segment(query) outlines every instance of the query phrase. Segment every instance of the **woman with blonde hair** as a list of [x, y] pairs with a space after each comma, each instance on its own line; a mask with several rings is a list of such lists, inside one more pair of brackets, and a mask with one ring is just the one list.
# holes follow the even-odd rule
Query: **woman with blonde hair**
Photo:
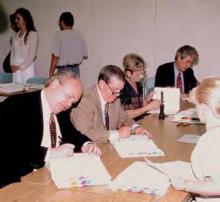
[[124, 89], [122, 90], [120, 95], [121, 103], [125, 110], [131, 118], [133, 118], [136, 120], [142, 118], [146, 113], [147, 112], [152, 109], [159, 108], [160, 104], [158, 100], [151, 101], [151, 99], [153, 95], [152, 92], [146, 99], [143, 95], [143, 91], [142, 82], [145, 76], [145, 73], [146, 65], [142, 57], [136, 54], [129, 54], [124, 57], [123, 61], [125, 80], [126, 78]]
[[219, 156], [220, 152], [220, 77], [214, 77], [212, 78], [208, 78], [202, 81], [201, 84], [192, 91], [190, 96], [191, 100], [195, 103], [199, 117], [203, 121], [206, 123], [206, 133], [202, 135], [194, 149], [191, 156], [191, 163], [193, 172], [197, 180], [186, 180], [177, 178], [172, 180], [173, 187], [179, 190], [184, 190], [199, 195], [199, 197], [196, 197], [196, 201], [220, 201], [220, 160]]

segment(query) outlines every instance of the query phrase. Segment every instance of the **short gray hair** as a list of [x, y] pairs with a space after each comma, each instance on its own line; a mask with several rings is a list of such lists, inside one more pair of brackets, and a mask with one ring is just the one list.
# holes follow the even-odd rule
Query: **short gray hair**
[[50, 78], [46, 81], [45, 86], [46, 87], [48, 87], [52, 82], [53, 81], [56, 79], [60, 81], [61, 84], [67, 80], [72, 79], [78, 80], [79, 78], [79, 77], [76, 73], [69, 71], [59, 71], [59, 72], [55, 74]]
[[194, 65], [198, 64], [199, 60], [199, 55], [197, 51], [194, 47], [187, 45], [183, 45], [185, 46], [180, 47], [176, 52], [175, 60], [177, 60], [178, 55], [181, 59], [183, 59], [188, 56], [188, 55], [192, 57], [193, 61], [193, 65]]

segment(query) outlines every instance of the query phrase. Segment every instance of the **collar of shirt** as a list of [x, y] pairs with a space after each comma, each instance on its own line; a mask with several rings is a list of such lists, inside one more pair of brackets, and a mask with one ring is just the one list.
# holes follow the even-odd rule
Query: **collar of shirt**
[[107, 103], [104, 99], [102, 95], [98, 85], [97, 84], [97, 89], [100, 100], [101, 106], [102, 111], [103, 123], [105, 122], [104, 117], [105, 117], [104, 113], [105, 109], [105, 104]]
[[[43, 90], [42, 89], [41, 94], [42, 109], [43, 119], [43, 136], [41, 144], [41, 146], [47, 147], [51, 147], [50, 130], [49, 124], [50, 120], [50, 114], [53, 112], [50, 109], [48, 102], [46, 98], [45, 91]], [[56, 137], [57, 141], [56, 145], [59, 145], [59, 137], [61, 137], [61, 134], [59, 126], [57, 119], [58, 118], [54, 115], [56, 127], [57, 139]]]

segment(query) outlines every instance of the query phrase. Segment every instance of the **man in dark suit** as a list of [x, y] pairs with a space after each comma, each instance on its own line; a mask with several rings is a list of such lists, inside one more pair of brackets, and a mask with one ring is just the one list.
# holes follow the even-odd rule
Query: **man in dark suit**
[[167, 63], [162, 65], [158, 67], [156, 74], [155, 81], [155, 87], [169, 87], [167, 86], [175, 87], [173, 86], [180, 88], [181, 93], [184, 94], [188, 94], [190, 90], [196, 86], [197, 86], [198, 82], [194, 75], [193, 71], [192, 66], [197, 64], [199, 59], [199, 55], [196, 49], [195, 48], [188, 45], [185, 45], [178, 49], [176, 53], [175, 60], [174, 62]]
[[[75, 129], [71, 122], [68, 108], [69, 108], [80, 99], [82, 92], [82, 84], [77, 75], [71, 72], [59, 72], [58, 74], [53, 76], [47, 83], [42, 91], [28, 93], [16, 95], [10, 97], [0, 104], [0, 121], [1, 125], [0, 146], [0, 158], [1, 162], [0, 171], [0, 186], [2, 187], [10, 183], [20, 180], [20, 177], [30, 172], [35, 168], [39, 168], [43, 166], [44, 162], [52, 158], [59, 158], [71, 156], [74, 152], [87, 152], [101, 155], [100, 149], [86, 136], [85, 136]], [[53, 127], [51, 124], [53, 121]]]

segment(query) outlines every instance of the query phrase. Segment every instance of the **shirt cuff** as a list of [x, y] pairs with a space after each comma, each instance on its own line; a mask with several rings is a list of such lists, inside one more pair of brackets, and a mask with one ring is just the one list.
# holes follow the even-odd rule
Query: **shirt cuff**
[[90, 144], [94, 144], [94, 142], [90, 141], [85, 142], [82, 146], [82, 147], [87, 145]]
[[133, 135], [134, 134], [134, 130], [138, 127], [141, 127], [141, 125], [137, 124], [133, 124], [131, 128], [132, 130]]

